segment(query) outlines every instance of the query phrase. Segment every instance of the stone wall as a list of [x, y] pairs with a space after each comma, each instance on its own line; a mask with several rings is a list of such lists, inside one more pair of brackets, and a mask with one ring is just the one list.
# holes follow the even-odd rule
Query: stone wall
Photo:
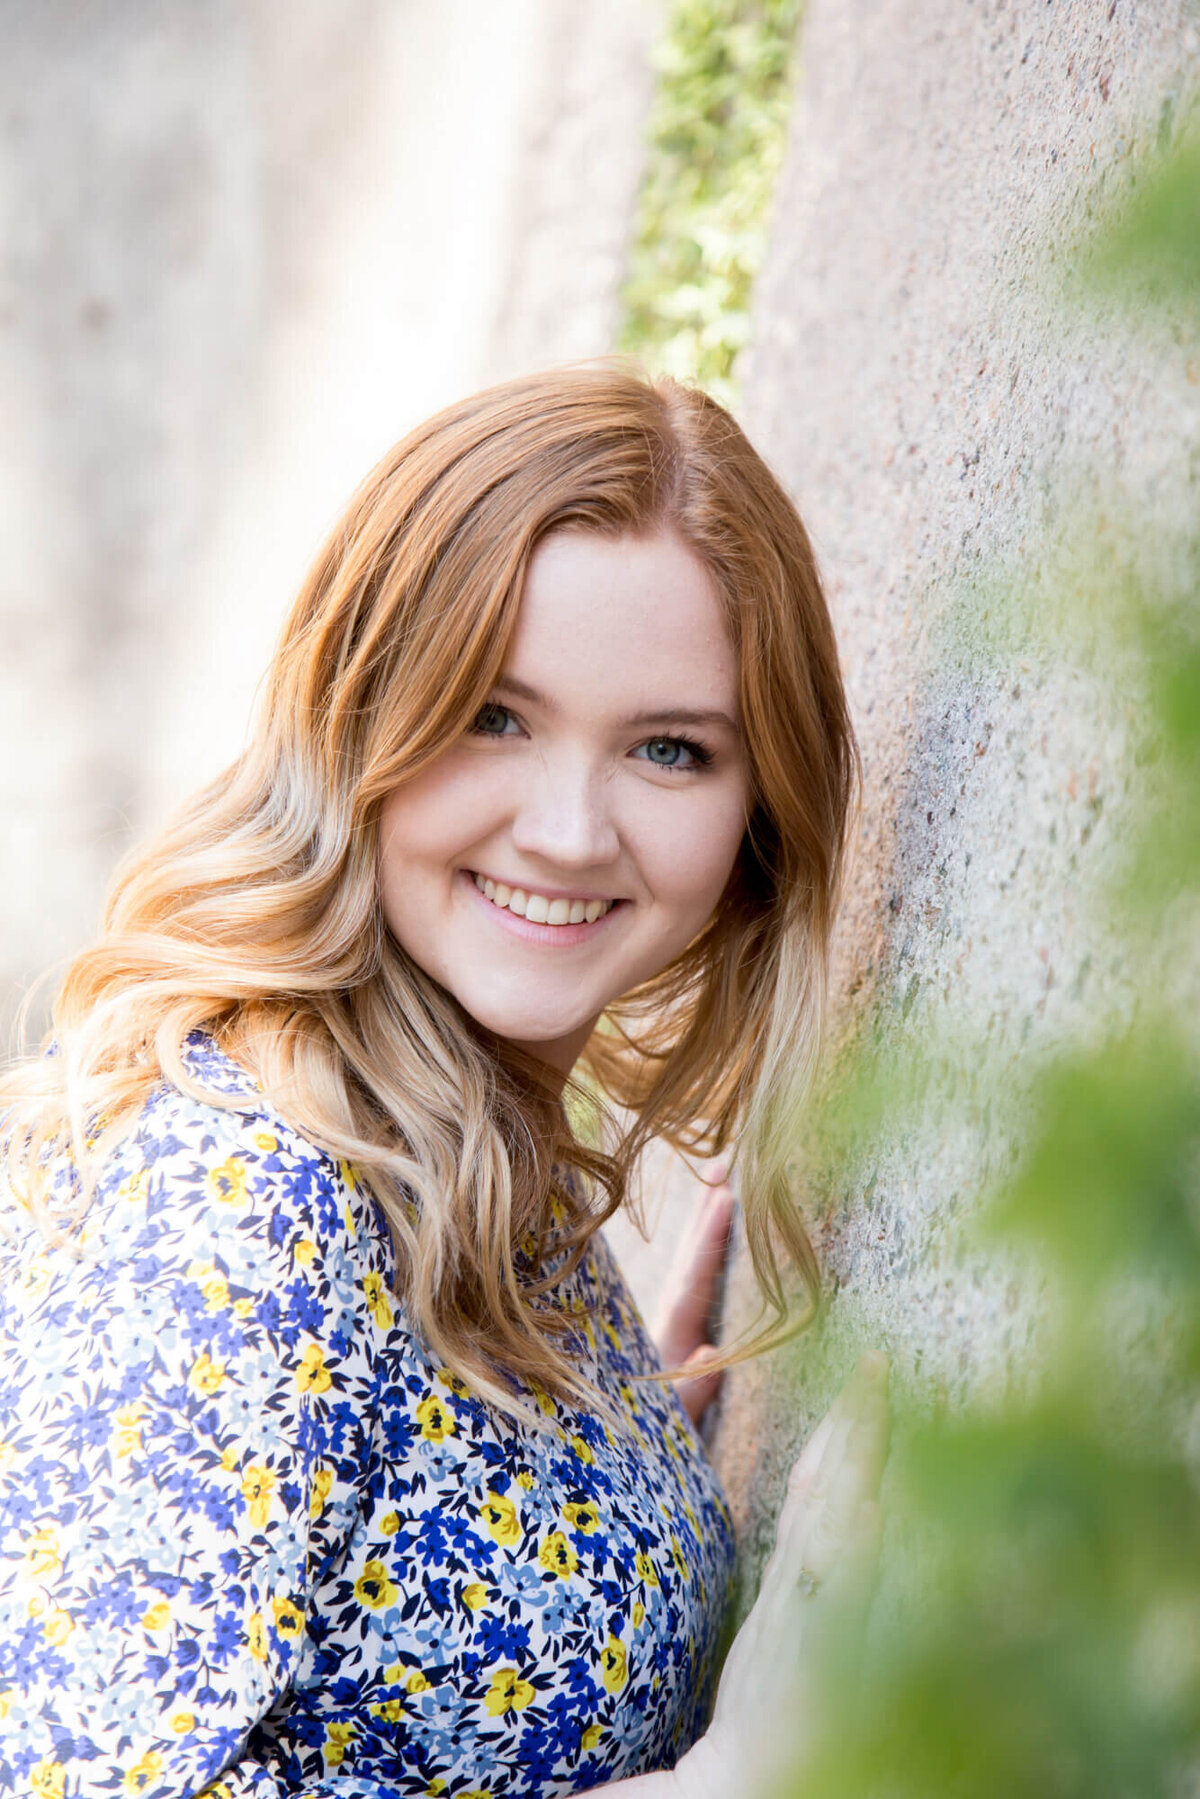
[[[828, 1332], [731, 1376], [714, 1443], [742, 1534], [744, 1593], [755, 1575], [794, 1448], [864, 1342], [887, 1348], [900, 1372], [950, 1400], [968, 1383], [1018, 1379], [1037, 1308], [1000, 1267], [965, 1260], [955, 1236], [986, 1175], [1012, 1152], [1008, 1125], [973, 1079], [975, 1057], [1015, 1093], [1027, 1088], [1038, 1057], [1054, 1040], [1128, 1004], [1120, 942], [1107, 935], [1089, 897], [1118, 845], [1129, 784], [1122, 716], [1089, 677], [995, 640], [1002, 593], [1014, 584], [1050, 599], [1063, 579], [1054, 547], [1071, 516], [1136, 516], [1148, 541], [1193, 517], [1200, 460], [1200, 345], [1185, 330], [1137, 339], [1114, 312], [1080, 307], [1070, 249], [1101, 197], [1121, 194], [1139, 150], [1168, 139], [1196, 92], [1200, 63], [1196, 11], [1179, 0], [930, 0], [810, 0], [802, 32], [798, 98], [768, 265], [760, 282], [745, 411], [749, 432], [789, 485], [814, 535], [836, 618], [864, 761], [864, 811], [837, 949], [832, 1025], [836, 1040], [872, 998], [895, 1033], [956, 1025], [957, 1125], [883, 1145], [862, 1169], [809, 1195], [832, 1298]], [[726, 1313], [730, 1333], [750, 1315], [747, 1272], [736, 1266]]]
[[310, 556], [355, 483], [387, 445], [439, 405], [512, 372], [609, 349], [641, 155], [658, 0], [607, 0], [603, 7], [563, 6], [559, 0], [338, 0], [190, 0], [186, 6], [151, 0], [0, 0], [0, 510], [6, 543], [0, 582], [0, 1041], [29, 980], [85, 941], [117, 855], [236, 752], [277, 626]]

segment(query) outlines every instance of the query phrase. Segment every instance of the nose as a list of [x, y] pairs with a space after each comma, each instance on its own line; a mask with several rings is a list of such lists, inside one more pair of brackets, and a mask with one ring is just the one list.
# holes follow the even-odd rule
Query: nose
[[565, 868], [580, 870], [612, 864], [620, 852], [620, 837], [612, 814], [606, 782], [583, 762], [557, 758], [535, 768], [526, 763], [518, 804], [510, 827], [514, 847], [523, 854]]

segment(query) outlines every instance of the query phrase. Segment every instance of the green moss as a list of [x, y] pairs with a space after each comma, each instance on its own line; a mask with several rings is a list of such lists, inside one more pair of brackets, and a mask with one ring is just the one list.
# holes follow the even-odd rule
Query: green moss
[[799, 0], [669, 0], [666, 28], [655, 58], [660, 78], [650, 117], [647, 164], [639, 199], [617, 348], [640, 357], [651, 370], [701, 385], [726, 405], [736, 398], [736, 360], [748, 336], [751, 292], [764, 252], [771, 195], [783, 153], [790, 96], [792, 51], [800, 9]]

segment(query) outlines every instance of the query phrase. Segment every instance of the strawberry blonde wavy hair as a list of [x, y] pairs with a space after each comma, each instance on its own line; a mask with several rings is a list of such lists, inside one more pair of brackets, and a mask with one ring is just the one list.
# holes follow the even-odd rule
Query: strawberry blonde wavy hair
[[[634, 1160], [652, 1136], [701, 1155], [738, 1143], [747, 1242], [765, 1301], [761, 1328], [722, 1358], [737, 1360], [803, 1325], [818, 1299], [818, 1266], [786, 1179], [789, 1132], [816, 1051], [826, 960], [857, 765], [833, 635], [809, 541], [795, 509], [731, 416], [703, 393], [606, 364], [517, 379], [450, 407], [403, 439], [367, 477], [318, 556], [283, 628], [252, 735], [241, 756], [117, 872], [98, 940], [73, 961], [57, 995], [51, 1030], [58, 1052], [16, 1064], [0, 1083], [8, 1120], [8, 1184], [56, 1243], [74, 1243], [102, 1162], [162, 1079], [220, 1106], [239, 1102], [201, 1089], [185, 1064], [185, 1039], [200, 1028], [258, 1079], [271, 1104], [313, 1142], [350, 1165], [376, 1196], [397, 1243], [399, 1294], [418, 1333], [447, 1364], [504, 1409], [524, 1409], [516, 1380], [586, 1404], [597, 1398], [564, 1347], [554, 1280], [530, 1274], [552, 1245], [566, 1245], [572, 1267], [592, 1234], [626, 1197]], [[457, 739], [487, 699], [505, 658], [531, 553], [549, 533], [567, 528], [614, 536], [673, 530], [711, 573], [736, 647], [752, 794], [745, 837], [716, 914], [677, 960], [610, 1007], [582, 1058], [591, 1090], [623, 1115], [599, 1144], [572, 1129], [568, 1106], [531, 1063], [489, 1036], [400, 948], [382, 921], [377, 878], [378, 819], [386, 797]], [[50, 1204], [50, 1171], [63, 1153], [75, 1163], [69, 1210]], [[806, 1303], [792, 1311], [780, 1259], [798, 1270]]]

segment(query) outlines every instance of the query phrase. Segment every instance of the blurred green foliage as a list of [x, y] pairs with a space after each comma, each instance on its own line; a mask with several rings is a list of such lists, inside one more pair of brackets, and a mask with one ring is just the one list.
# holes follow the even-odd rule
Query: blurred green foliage
[[791, 55], [799, 16], [799, 0], [669, 0], [665, 31], [657, 53], [658, 84], [651, 111], [646, 168], [640, 193], [617, 347], [638, 357], [652, 370], [703, 387], [725, 405], [735, 400], [735, 361], [748, 336], [751, 288], [763, 256], [772, 190], [782, 158], [790, 96]]
[[[893, 1544], [917, 1566], [892, 1571], [891, 1584], [907, 1601], [880, 1604], [867, 1645], [835, 1639], [821, 1671], [820, 1733], [789, 1791], [798, 1799], [1140, 1799], [1196, 1791], [1200, 1773], [1200, 1032], [1179, 1000], [1178, 967], [1162, 949], [1169, 940], [1200, 958], [1200, 537], [1161, 562], [1187, 572], [1173, 589], [1130, 574], [1139, 557], [1078, 571], [1074, 640], [1070, 607], [1063, 613], [1054, 654], [1069, 660], [1100, 610], [1119, 620], [1124, 650], [1110, 677], [1136, 687], [1143, 783], [1138, 825], [1108, 896], [1138, 974], [1134, 1022], [1063, 1053], [1037, 1078], [1018, 1169], [982, 1208], [982, 1242], [1024, 1257], [1029, 1286], [1049, 1301], [1043, 1356], [1018, 1394], [931, 1415], [916, 1405], [895, 1438], [888, 1494]], [[1102, 225], [1083, 254], [1092, 299], [1183, 330], [1200, 303], [1200, 138], [1187, 136], [1140, 170], [1120, 220]], [[836, 1133], [845, 1141], [857, 1126], [880, 1139], [917, 1100], [919, 1077], [888, 1107], [885, 1080], [860, 1060], [842, 1097]]]

